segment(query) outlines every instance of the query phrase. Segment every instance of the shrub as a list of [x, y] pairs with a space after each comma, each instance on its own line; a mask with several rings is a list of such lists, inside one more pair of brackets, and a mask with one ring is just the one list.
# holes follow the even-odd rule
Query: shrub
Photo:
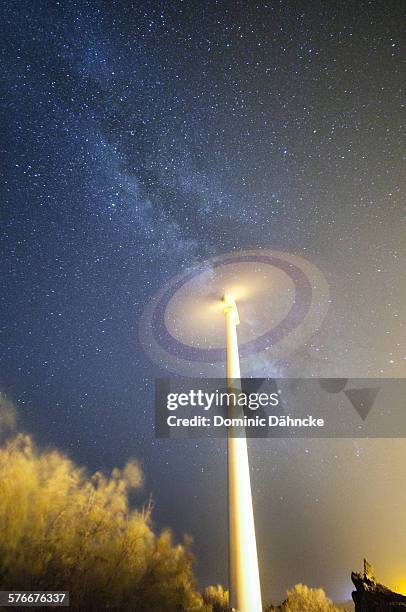
[[0, 447], [0, 590], [69, 590], [73, 608], [89, 611], [111, 607], [124, 610], [135, 609], [139, 612], [208, 610], [196, 588], [192, 565], [193, 559], [188, 538], [182, 544], [174, 545], [170, 531], [155, 535], [151, 526], [151, 506], [138, 510], [130, 510], [128, 503], [128, 491], [142, 483], [141, 471], [136, 461], [130, 461], [123, 470], [115, 469], [109, 477], [99, 472], [90, 477], [60, 452], [54, 450], [38, 452], [29, 436], [18, 433]]
[[217, 585], [217, 587], [211, 586], [207, 587], [203, 592], [203, 599], [204, 603], [211, 607], [212, 612], [227, 612], [229, 608], [229, 596], [228, 591], [223, 589], [222, 585]]
[[316, 589], [310, 588], [302, 584], [297, 584], [295, 587], [287, 592], [287, 598], [282, 607], [283, 612], [340, 612], [339, 610], [326, 595], [322, 589]]

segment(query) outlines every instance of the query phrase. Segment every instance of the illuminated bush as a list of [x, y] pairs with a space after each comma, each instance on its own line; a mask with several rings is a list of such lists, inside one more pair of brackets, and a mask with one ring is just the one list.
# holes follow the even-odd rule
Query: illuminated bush
[[[180, 545], [174, 545], [169, 530], [156, 537], [151, 528], [151, 507], [139, 512], [128, 508], [128, 491], [141, 484], [141, 472], [136, 462], [131, 462], [122, 470], [115, 469], [109, 478], [98, 472], [90, 478], [70, 460], [57, 451], [37, 452], [29, 435], [18, 434], [0, 447], [0, 590], [14, 589], [69, 590], [74, 608], [85, 610], [100, 610], [108, 607], [143, 612], [191, 610], [208, 610], [195, 586], [189, 540]], [[7, 411], [7, 426], [10, 425], [11, 412], [3, 409], [0, 413], [0, 422], [6, 422], [2, 417]]]
[[204, 602], [210, 606], [213, 612], [227, 612], [229, 608], [228, 609], [229, 598], [228, 591], [224, 590], [221, 585], [217, 585], [217, 587], [211, 586], [204, 589], [203, 594], [203, 598]]
[[322, 589], [313, 589], [301, 584], [299, 584], [287, 592], [287, 598], [282, 607], [283, 612], [340, 612], [338, 608], [334, 606], [330, 599], [326, 595]]

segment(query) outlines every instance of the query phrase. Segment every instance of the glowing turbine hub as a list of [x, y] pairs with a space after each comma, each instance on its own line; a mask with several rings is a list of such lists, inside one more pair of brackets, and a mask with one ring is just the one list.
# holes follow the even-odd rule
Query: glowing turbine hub
[[236, 303], [233, 297], [229, 294], [225, 294], [223, 297], [223, 302], [224, 306], [223, 310], [224, 314], [228, 314], [231, 310], [236, 318], [235, 322], [237, 326], [240, 322], [237, 308]]

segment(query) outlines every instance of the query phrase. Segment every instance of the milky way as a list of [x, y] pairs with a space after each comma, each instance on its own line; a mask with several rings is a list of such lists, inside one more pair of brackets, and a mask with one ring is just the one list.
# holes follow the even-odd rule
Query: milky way
[[[4, 176], [2, 183], [3, 248], [0, 266], [6, 285], [0, 295], [3, 335], [1, 387], [17, 404], [22, 428], [33, 432], [40, 445], [56, 445], [89, 469], [110, 469], [135, 455], [143, 462], [146, 478], [144, 496], [154, 494], [156, 524], [194, 535], [201, 584], [226, 582], [225, 446], [220, 443], [157, 441], [153, 431], [153, 380], [166, 372], [148, 361], [136, 335], [139, 318], [148, 300], [169, 278], [197, 262], [238, 249], [257, 248], [280, 249], [306, 257], [323, 270], [331, 289], [330, 315], [323, 328], [300, 352], [278, 365], [278, 375], [405, 377], [404, 276], [405, 259], [402, 103], [405, 5], [401, 2], [222, 2], [28, 1], [2, 2], [2, 149]], [[404, 441], [281, 441], [257, 440], [250, 443], [264, 594], [277, 598], [296, 581], [324, 586], [333, 597], [345, 598], [350, 590], [349, 574], [367, 553], [385, 580], [406, 572], [404, 518], [406, 501]]]

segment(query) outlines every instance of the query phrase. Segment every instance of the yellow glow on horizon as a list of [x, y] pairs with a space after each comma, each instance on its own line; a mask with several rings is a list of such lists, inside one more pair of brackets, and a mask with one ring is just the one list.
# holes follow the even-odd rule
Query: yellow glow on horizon
[[403, 579], [393, 581], [391, 588], [396, 592], [402, 595], [406, 595], [406, 578], [401, 578]]

